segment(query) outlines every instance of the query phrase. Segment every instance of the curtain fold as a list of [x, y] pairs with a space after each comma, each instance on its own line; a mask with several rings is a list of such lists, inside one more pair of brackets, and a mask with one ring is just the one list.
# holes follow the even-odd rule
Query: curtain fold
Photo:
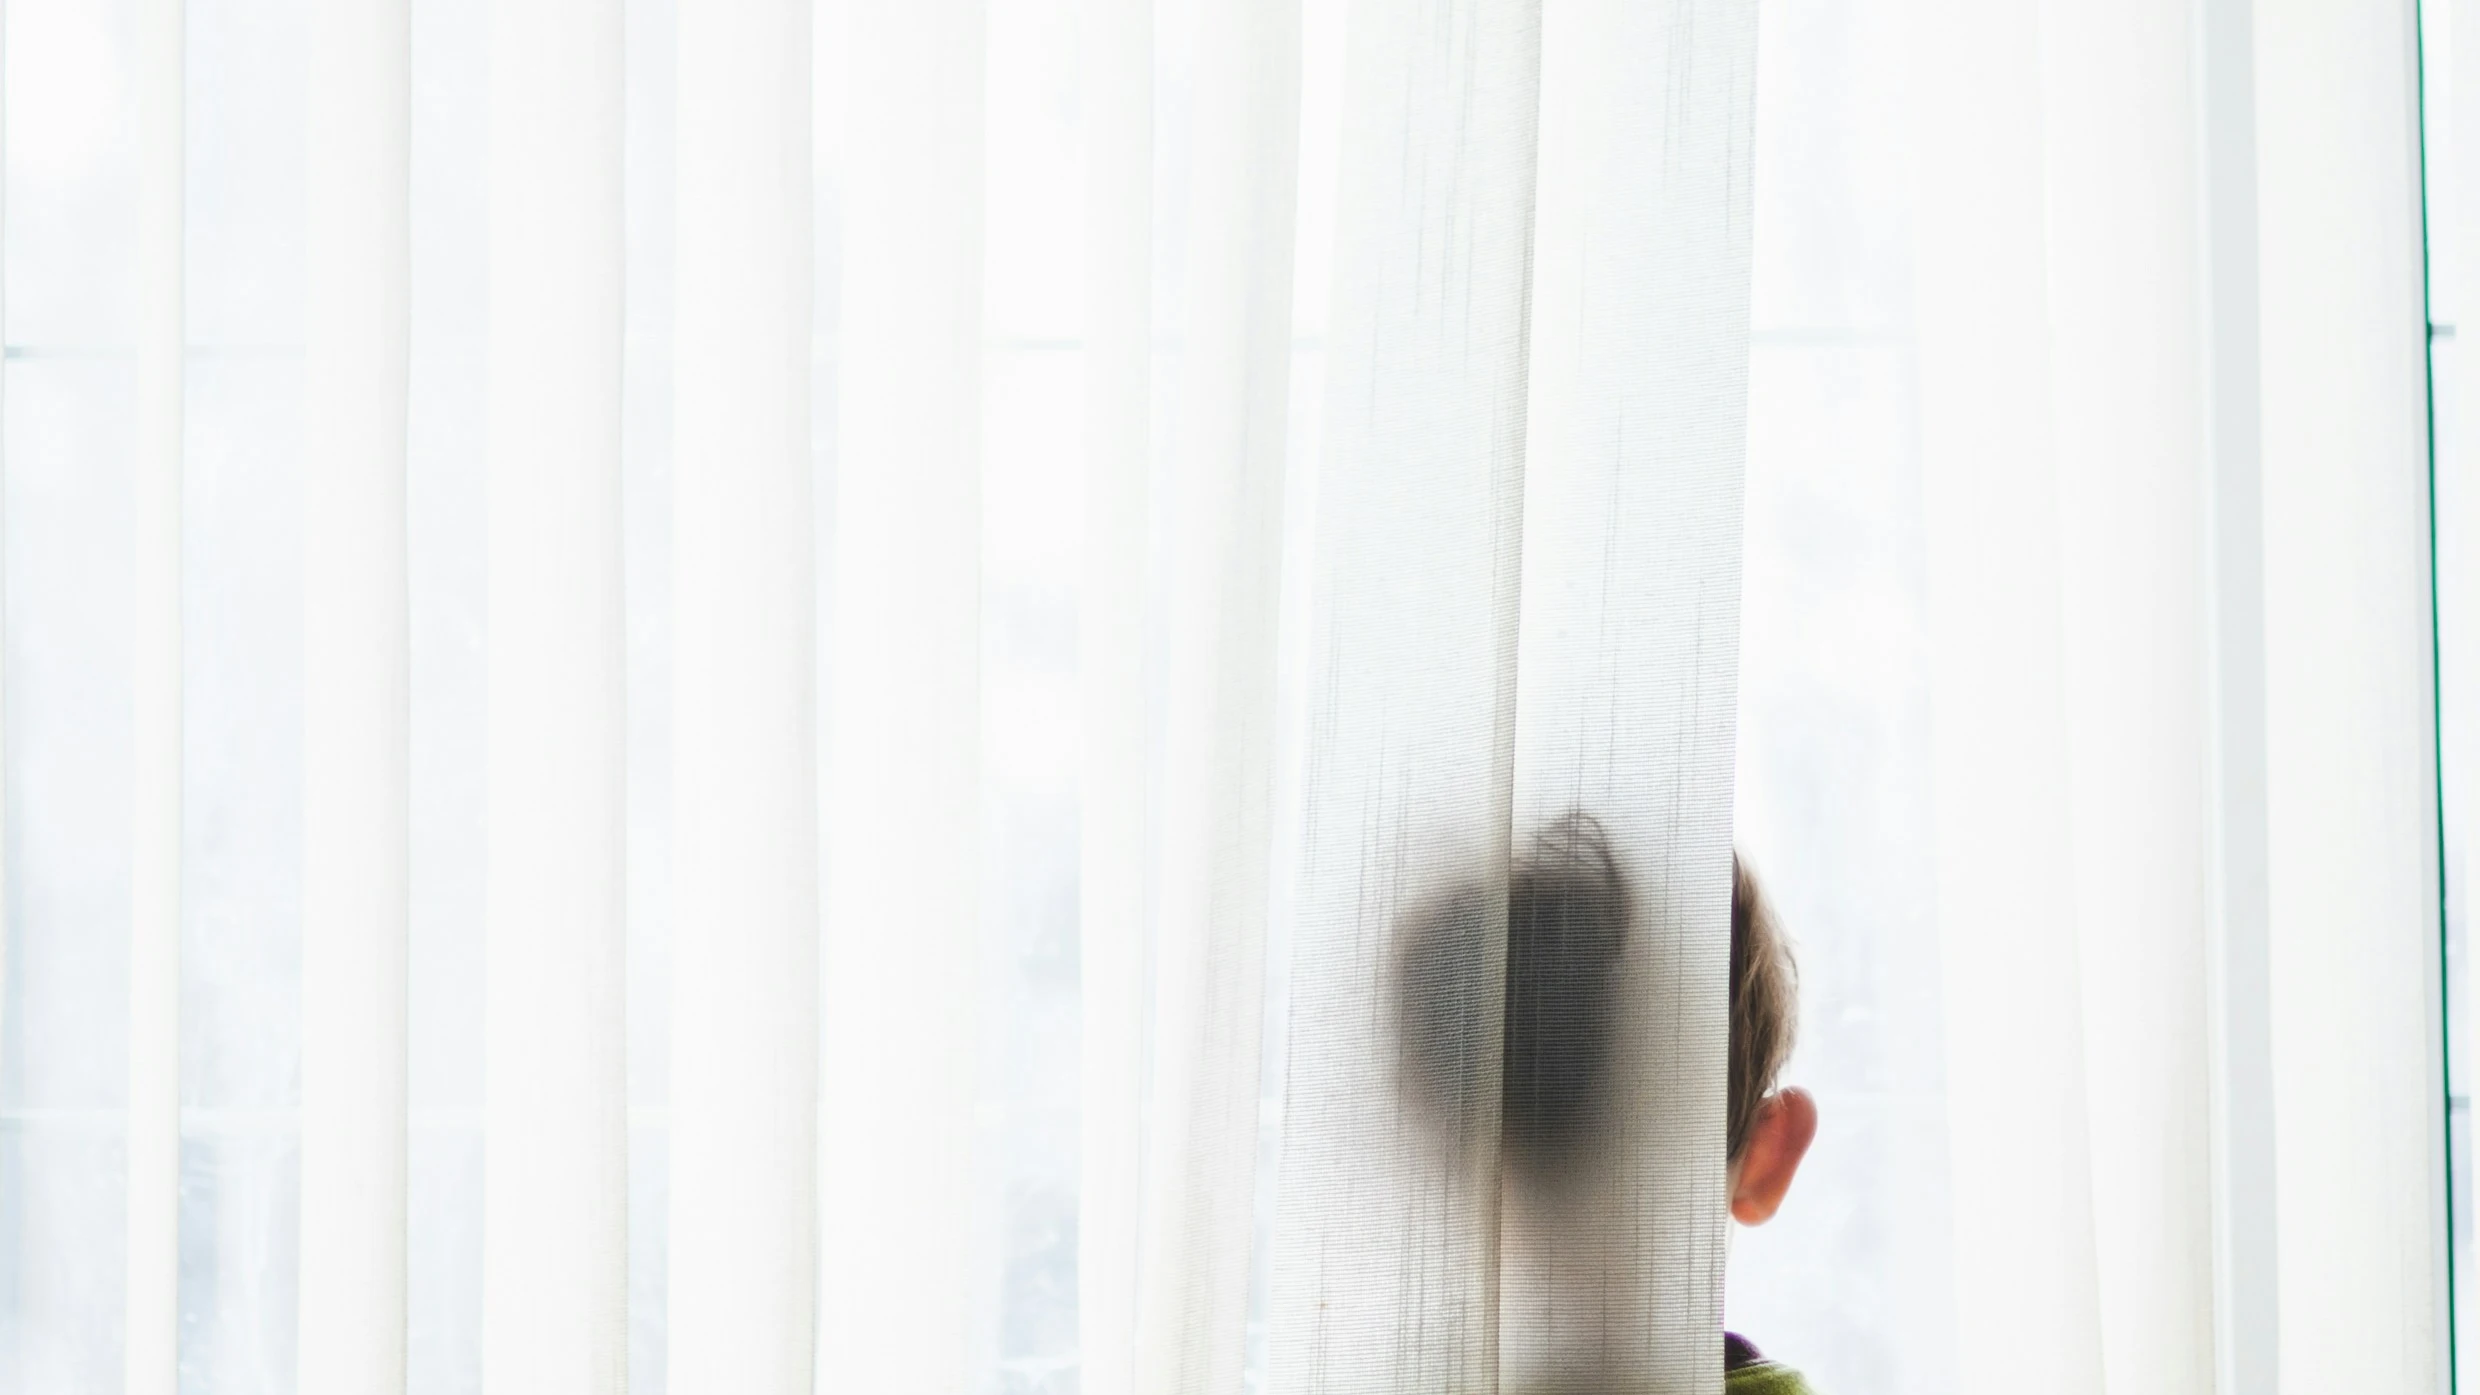
[[667, 1388], [787, 1394], [809, 1390], [814, 1366], [819, 1035], [816, 591], [810, 397], [812, 275], [811, 40], [808, 6], [788, 0], [685, 6], [678, 16], [676, 67], [677, 208], [674, 351], [672, 923]]
[[843, 212], [825, 811], [827, 879], [824, 926], [819, 1387], [931, 1393], [964, 1389], [986, 1354], [974, 1271], [977, 1208], [967, 1200], [983, 1160], [975, 1116], [982, 993], [982, 358], [986, 16], [982, 0], [853, 0], [839, 29], [846, 136], [839, 194]]
[[1134, 1395], [1143, 1132], [1149, 833], [1149, 691], [1146, 647], [1152, 458], [1155, 101], [1154, 0], [1085, 0], [1079, 44], [1085, 166], [1083, 553], [1077, 639], [1081, 704], [1078, 872], [1080, 1039], [1077, 1308], [1081, 1395]]
[[[2103, 1389], [2079, 952], [2061, 610], [2063, 605], [2046, 214], [2043, 6], [1923, 4], [1918, 39], [1947, 58], [1927, 64], [1916, 106], [1915, 309], [1919, 348], [1923, 517], [1927, 545], [1937, 886], [1945, 1033], [1959, 1370], [2022, 1362], [2025, 1378], [2055, 1392]], [[2021, 352], [2004, 360], [1985, 351], [1978, 332], [1992, 321], [2033, 327]]]
[[583, 1395], [622, 1388], [627, 1378], [627, 1177], [624, 884], [625, 723], [620, 471], [622, 24], [617, 0], [498, 0], [491, 13], [487, 476], [485, 1114], [482, 1374], [489, 1395]]
[[1298, 0], [1202, 0], [1196, 18], [1190, 112], [1186, 269], [1168, 523], [1159, 860], [1156, 865], [1151, 1058], [1139, 1240], [1136, 1381], [1140, 1391], [1230, 1395], [1242, 1387], [1256, 1198], [1265, 947], [1271, 888], [1279, 607], [1282, 587], [1301, 57]]
[[303, 518], [303, 790], [301, 1279], [296, 1378], [301, 1389], [387, 1395], [404, 1389], [407, 1339], [408, 925], [410, 887], [410, 602], [406, 480], [409, 330], [410, 12], [403, 0], [356, 0], [318, 8], [313, 17], [307, 128], [305, 451]]
[[2261, 330], [2266, 889], [2281, 1381], [2302, 1391], [2346, 1384], [2433, 1390], [2447, 1358], [2441, 948], [2431, 487], [2415, 14], [2402, 8], [2362, 17], [2300, 0], [2265, 0], [2255, 15]]
[[2044, 15], [2049, 329], [2065, 715], [2068, 902], [2075, 917], [2084, 1068], [2102, 1373], [2109, 1389], [2211, 1388], [2215, 1365], [2208, 970], [2209, 896], [2207, 601], [2210, 533], [2198, 463], [2206, 459], [2198, 62], [2192, 17], [2135, 2], [2054, 9]]
[[[1755, 52], [1751, 7], [1368, 3], [1353, 14], [1326, 458], [1320, 463], [1301, 885], [1293, 951], [1285, 1150], [1276, 1239], [1271, 1379], [1302, 1390], [1617, 1388], [1694, 1391], [1719, 1381], [1721, 1096], [1738, 521], [1747, 335], [1746, 143]], [[1522, 1174], [1500, 1150], [1502, 1019], [1511, 857], [1533, 859], [1580, 812], [1606, 831], [1637, 902], [1608, 1011], [1612, 1114], [1589, 1155], [1553, 1186]]]
[[1708, 1390], [1719, 1377], [1724, 1228], [1724, 1104], [1741, 495], [1746, 433], [1755, 9], [1739, 0], [1688, 0], [1662, 7], [1574, 0], [1545, 8], [1513, 809], [1518, 830], [1550, 826], [1571, 809], [1597, 816], [1640, 900], [1641, 931], [1619, 966], [1612, 1144], [1598, 1195], [1571, 1215], [1505, 1222], [1502, 1292], [1502, 1377], [1511, 1388], [1566, 1374], [1577, 1349], [1657, 1390]]
[[1292, 1391], [1497, 1389], [1499, 1341], [1499, 1040], [1494, 1014], [1440, 1023], [1472, 1056], [1473, 1077], [1437, 1100], [1418, 1086], [1428, 1072], [1462, 1074], [1404, 1041], [1414, 1020], [1455, 1011], [1405, 1000], [1406, 935], [1438, 915], [1476, 920], [1438, 971], [1465, 982], [1476, 1002], [1499, 998], [1515, 755], [1517, 602], [1522, 559], [1529, 320], [1542, 6], [1537, 0], [1369, 0], [1349, 14], [1323, 454], [1318, 467], [1299, 864], [1292, 933], [1282, 1175], [1274, 1240], [1268, 1384]]
[[178, 1375], [183, 799], [183, 537], [186, 329], [184, 248], [186, 175], [184, 0], [152, 0], [142, 8], [137, 68], [138, 232], [136, 255], [138, 365], [131, 662], [132, 708], [127, 1180], [124, 1385], [131, 1395], [171, 1395]]

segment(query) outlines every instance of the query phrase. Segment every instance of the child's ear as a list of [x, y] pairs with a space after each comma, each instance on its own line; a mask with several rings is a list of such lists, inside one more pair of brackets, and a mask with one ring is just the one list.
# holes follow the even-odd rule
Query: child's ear
[[1758, 1225], [1770, 1219], [1776, 1213], [1816, 1132], [1818, 1120], [1816, 1104], [1806, 1091], [1791, 1087], [1764, 1099], [1751, 1120], [1735, 1172], [1730, 1203], [1732, 1217], [1744, 1225]]

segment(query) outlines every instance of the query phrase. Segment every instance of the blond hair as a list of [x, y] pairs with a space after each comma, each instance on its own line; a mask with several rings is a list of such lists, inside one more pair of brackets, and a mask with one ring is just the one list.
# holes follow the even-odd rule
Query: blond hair
[[1795, 1043], [1797, 1022], [1797, 973], [1790, 949], [1753, 873], [1735, 852], [1732, 866], [1727, 1137], [1729, 1157], [1737, 1159], [1757, 1109], [1773, 1090]]

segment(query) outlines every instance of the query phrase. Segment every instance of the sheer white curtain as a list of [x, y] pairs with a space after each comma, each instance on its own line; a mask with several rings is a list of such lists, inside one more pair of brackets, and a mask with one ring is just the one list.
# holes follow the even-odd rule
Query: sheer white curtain
[[[8, 5], [11, 120], [91, 118], [101, 146], [12, 145], [8, 285], [52, 277], [92, 299], [12, 318], [6, 513], [9, 826], [3, 1027], [0, 1384], [35, 1390], [1116, 1390], [1520, 1386], [1584, 1367], [1642, 1389], [1705, 1390], [1719, 1372], [1723, 998], [1748, 293], [1754, 5], [1748, 0], [1361, 0], [1354, 4], [509, 0], [443, 5], [148, 2], [67, 15]], [[1399, 1075], [1387, 968], [1404, 919], [1441, 884], [1504, 885], [1512, 853], [1573, 808], [1601, 819], [1641, 895], [1622, 986], [1626, 1089], [1590, 1217], [1503, 1214], [1495, 1143], [1439, 1174]], [[24, 73], [49, 61], [103, 94], [95, 111]], [[91, 549], [109, 586], [55, 610]], [[89, 268], [61, 227], [120, 229]], [[87, 811], [71, 791], [90, 779], [128, 792]], [[18, 372], [57, 356], [92, 384]]]
[[[1733, 1250], [1730, 1321], [1834, 1391], [2145, 1390], [2436, 1389], [2445, 1291], [2435, 741], [2412, 14], [2304, 0], [1776, 4], [1755, 0], [428, 0], [6, 0], [0, 283], [0, 1389], [47, 1391], [1516, 1390], [1578, 1371], [1654, 1390], [1710, 1391], [1721, 1359], [1722, 875], [1736, 834], [1785, 905], [1808, 971], [1805, 1055], [1827, 1130], [1782, 1218]], [[1490, 1147], [1442, 1154], [1402, 1085], [1397, 938], [1444, 891], [1503, 886], [1513, 856], [1571, 807], [1601, 819], [1647, 903], [1631, 963], [1626, 1108], [1583, 1218], [1528, 1205]]]
[[[2249, 3], [2115, 6], [1917, 3], [1768, 10], [1759, 69], [1758, 217], [1738, 829], [1801, 943], [1805, 1024], [1791, 1075], [1820, 1095], [1824, 1130], [1783, 1215], [1734, 1249], [1731, 1324], [1803, 1366], [1864, 1390], [1970, 1390], [1999, 1362], [2014, 1385], [2049, 1390], [2440, 1388], [2446, 1372], [2436, 761], [2426, 585], [2429, 519], [2413, 9]], [[2447, 602], [2435, 638], [2450, 659], [2470, 631]], [[2440, 457], [2438, 499], [2460, 483]]]
[[[2408, 6], [2373, 15], [2317, 5], [1929, 5], [1920, 6], [1915, 88], [1914, 293], [1958, 1366], [2005, 1365], [2034, 1390], [2436, 1388], [2442, 1379], [2444, 1089], [2416, 48]], [[1991, 325], [2010, 326], [2021, 352], [1989, 354]]]

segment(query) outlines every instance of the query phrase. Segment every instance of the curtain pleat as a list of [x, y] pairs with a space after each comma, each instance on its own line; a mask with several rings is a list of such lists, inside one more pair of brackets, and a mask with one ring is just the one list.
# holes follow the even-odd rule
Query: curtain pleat
[[1172, 500], [1151, 1067], [1141, 1234], [1137, 1389], [1169, 1395], [1231, 1395], [1240, 1390], [1252, 1249], [1276, 704], [1277, 618], [1280, 604], [1300, 86], [1300, 14], [1295, 0], [1205, 0], [1197, 17], [1190, 113], [1188, 238]]
[[812, 288], [809, 15], [798, 0], [737, 0], [683, 8], [677, 19], [673, 565], [673, 900], [668, 1389], [791, 1395], [811, 1389], [816, 1266], [819, 932], [815, 557], [809, 408]]
[[813, 1369], [818, 993], [815, 576], [809, 423], [811, 265], [810, 38], [806, 8], [782, 0], [685, 9], [679, 18], [675, 368], [673, 881], [679, 926], [672, 958], [672, 1122], [668, 1332], [672, 1383], [683, 1390], [806, 1390]]
[[620, 534], [621, 8], [615, 0], [494, 0], [490, 57], [487, 567], [485, 1085], [483, 1381], [490, 1395], [597, 1395], [622, 1389], [627, 1377], [627, 1139], [625, 1115], [624, 680]]
[[[2024, 4], [1923, 7], [1921, 31], [1962, 61], [1933, 63], [1917, 94], [1924, 167], [1976, 174], [1923, 181], [1916, 196], [1924, 513], [1928, 545], [1938, 880], [1947, 1042], [1959, 1363], [1967, 1370], [2033, 1353], [2024, 1378], [2059, 1392], [2157, 1382], [2206, 1389], [2215, 1373], [2211, 1053], [2206, 970], [2211, 873], [2205, 751], [2210, 713], [2205, 366], [2198, 71], [2185, 19], [2140, 5], [2059, 10]], [[2026, 327], [2018, 353], [1987, 353], [1992, 322]]]
[[1476, 1075], [1443, 1111], [1416, 1086], [1434, 1063], [1403, 1041], [1411, 1019], [1446, 1005], [1405, 1002], [1404, 939], [1441, 915], [1479, 916], [1442, 970], [1479, 1002], [1498, 1003], [1515, 755], [1517, 606], [1522, 547], [1529, 314], [1541, 18], [1540, 0], [1363, 0], [1350, 15], [1325, 450], [1319, 465], [1301, 849], [1292, 944], [1285, 1127], [1274, 1256], [1269, 1384], [1290, 1391], [1416, 1390], [1478, 1394], [1498, 1388], [1499, 1025], [1494, 1013], [1453, 1026]]
[[2278, 1378], [2278, 1265], [2269, 980], [2263, 566], [2258, 184], [2253, 0], [2206, 0], [2194, 40], [2199, 55], [2204, 279], [2209, 310], [2206, 361], [2211, 708], [2207, 749], [2211, 775], [2211, 868], [2206, 971], [2212, 1106], [2210, 1130], [2217, 1389], [2234, 1393], [2274, 1388]]
[[[1295, 938], [1270, 1379], [1299, 1390], [1705, 1389], [1721, 1366], [1721, 1158], [1738, 534], [1746, 359], [1753, 7], [1725, 1], [1650, 6], [1380, 0], [1353, 12], [1325, 460], [1320, 465], [1302, 866]], [[1635, 904], [1606, 1002], [1608, 1116], [1552, 1183], [1500, 1151], [1500, 1039], [1510, 863], [1574, 828], [1579, 813], [1605, 832]]]
[[1082, 706], [1079, 821], [1080, 1132], [1077, 1293], [1081, 1395], [1135, 1395], [1146, 950], [1149, 701], [1145, 644], [1151, 459], [1155, 0], [1085, 0], [1080, 45], [1085, 156], [1085, 528], [1077, 652]]
[[[1919, 36], [1947, 58], [1921, 74], [1915, 133], [1923, 169], [1943, 172], [1917, 189], [1915, 290], [1934, 730], [1932, 769], [1949, 1114], [1958, 1365], [1968, 1372], [2002, 1360], [2040, 1391], [2097, 1391], [2102, 1379], [2069, 799], [2061, 569], [2043, 184], [2043, 121], [2039, 6], [1931, 3], [1918, 10]], [[1984, 333], [1992, 322], [2034, 327], [2017, 353], [1991, 355]]]
[[2267, 882], [2280, 1372], [2285, 1389], [2438, 1389], [2445, 1374], [2446, 1218], [2435, 647], [2416, 15], [2404, 7], [2361, 13], [2301, 0], [2262, 0], [2255, 14], [2260, 281]]
[[404, 1388], [406, 1349], [410, 654], [406, 465], [409, 329], [410, 24], [406, 0], [345, 0], [313, 10], [307, 98], [306, 321], [303, 553], [302, 1148], [297, 1382], [301, 1389], [352, 1395], [395, 1395]]
[[[1269, 1378], [1288, 1390], [1709, 1389], [1719, 1380], [1725, 1003], [1740, 482], [1744, 451], [1754, 8], [1742, 3], [1619, 4], [1373, 0], [1353, 13], [1326, 454], [1320, 466], [1303, 831]], [[1633, 907], [1600, 1009], [1608, 1087], [1597, 1126], [1551, 1177], [1501, 1144], [1501, 1103], [1540, 1081], [1500, 1081], [1510, 864], [1575, 836], [1577, 814], [1601, 829]]]
[[136, 73], [138, 177], [137, 294], [137, 434], [132, 592], [132, 762], [126, 1263], [124, 1316], [125, 1388], [131, 1395], [170, 1395], [177, 1383], [180, 1135], [180, 984], [183, 752], [182, 510], [184, 413], [185, 29], [182, 0], [149, 0], [140, 10]]
[[[2200, 101], [2193, 16], [2138, 0], [2099, 0], [2042, 12], [2043, 97], [2051, 450], [1959, 459], [1947, 466], [1985, 475], [2054, 470], [2054, 522], [2035, 523], [2056, 538], [2065, 748], [2066, 869], [2079, 999], [2101, 1374], [2108, 1390], [2211, 1389], [2215, 1374], [2211, 1071], [2207, 964], [2211, 839], [2208, 802], [2208, 532]], [[2004, 826], [1998, 788], [1956, 808], [1984, 839]], [[1955, 934], [1992, 935], [1993, 905], [1948, 925]], [[1963, 983], [1964, 991], [2006, 1001], [1999, 984]], [[2000, 1275], [1957, 1282], [1981, 1295]]]
[[1512, 1390], [1546, 1383], [1705, 1392], [1719, 1379], [1724, 1216], [1724, 1089], [1741, 490], [1746, 436], [1755, 6], [1746, 0], [1563, 0], [1545, 5], [1518, 665], [1514, 823], [1519, 840], [1577, 810], [1598, 820], [1639, 904], [1612, 993], [1612, 1122], [1578, 1196], [1501, 1217], [1501, 1382]]
[[985, 17], [982, 0], [853, 0], [841, 36], [847, 138], [839, 192], [843, 223], [827, 786], [820, 1387], [928, 1394], [966, 1388], [981, 1347], [968, 1260], [974, 1240], [976, 1049], [981, 1011], [981, 402]]

